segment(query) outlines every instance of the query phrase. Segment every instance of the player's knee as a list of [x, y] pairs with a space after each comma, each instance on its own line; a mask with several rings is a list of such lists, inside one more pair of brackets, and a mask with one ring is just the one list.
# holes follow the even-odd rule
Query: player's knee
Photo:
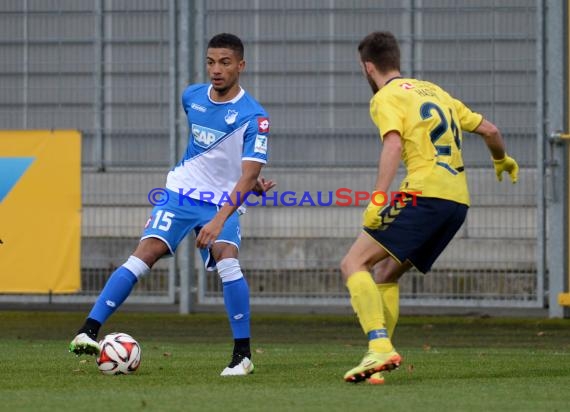
[[129, 270], [131, 272], [139, 279], [146, 275], [150, 272], [150, 267], [142, 260], [135, 256], [130, 256], [126, 262], [122, 266]]
[[235, 258], [226, 258], [219, 261], [216, 266], [219, 275], [223, 283], [232, 281], [237, 280], [243, 277], [243, 274], [240, 267], [239, 260]]
[[346, 281], [348, 278], [353, 272], [353, 265], [351, 260], [349, 256], [347, 254], [342, 260], [340, 264], [341, 273], [344, 280]]
[[163, 240], [155, 238], [150, 237], [142, 240], [138, 245], [136, 249], [133, 253], [133, 256], [135, 256], [141, 260], [151, 269], [157, 261], [163, 256], [169, 253], [170, 251], [169, 247]]

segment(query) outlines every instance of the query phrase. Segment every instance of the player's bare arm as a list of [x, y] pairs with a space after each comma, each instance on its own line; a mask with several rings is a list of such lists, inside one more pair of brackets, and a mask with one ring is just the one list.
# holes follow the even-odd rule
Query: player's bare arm
[[379, 159], [378, 173], [375, 188], [376, 191], [381, 191], [386, 193], [395, 177], [401, 160], [402, 146], [400, 134], [394, 131], [390, 131], [384, 136], [383, 143], [383, 147]]
[[501, 134], [498, 128], [494, 124], [484, 118], [481, 123], [474, 131], [482, 137], [490, 152], [493, 159], [497, 180], [502, 181], [502, 176], [503, 172], [509, 173], [512, 183], [517, 183], [518, 177], [519, 167], [516, 160], [507, 155], [504, 142]]
[[[400, 134], [394, 131], [390, 131], [384, 135], [383, 146], [379, 159], [378, 172], [375, 186], [375, 190], [386, 194], [397, 172], [401, 157], [402, 149]], [[363, 214], [363, 226], [370, 228], [376, 228], [380, 226], [380, 220], [379, 213], [382, 208], [381, 203], [382, 199], [375, 199], [368, 204]]]
[[499, 160], [505, 158], [505, 147], [503, 139], [499, 129], [491, 122], [483, 118], [481, 124], [473, 131], [482, 137], [484, 141], [492, 155], [493, 159]]
[[205, 248], [211, 245], [217, 238], [222, 229], [224, 224], [227, 219], [244, 201], [245, 194], [251, 192], [257, 184], [263, 163], [252, 161], [242, 161], [242, 174], [235, 186], [230, 196], [231, 202], [224, 204], [213, 219], [201, 229], [196, 240], [196, 247], [201, 248]]

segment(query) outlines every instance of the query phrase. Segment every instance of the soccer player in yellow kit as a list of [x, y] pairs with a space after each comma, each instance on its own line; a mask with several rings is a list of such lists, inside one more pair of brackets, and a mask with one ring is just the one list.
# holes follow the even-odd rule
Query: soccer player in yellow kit
[[[380, 155], [375, 192], [387, 193], [402, 160], [408, 172], [399, 189], [403, 194], [394, 201], [382, 207], [385, 199], [373, 197], [363, 214], [363, 229], [341, 262], [342, 275], [350, 293], [352, 306], [369, 341], [368, 351], [360, 363], [343, 376], [346, 382], [366, 381], [377, 384], [385, 382], [381, 372], [397, 368], [403, 360], [391, 343], [399, 311], [398, 280], [411, 266], [425, 274], [464, 222], [469, 205], [469, 196], [462, 155], [462, 130], [479, 134], [490, 151], [498, 180], [502, 181], [502, 173], [507, 171], [513, 183], [517, 182], [518, 166], [515, 160], [507, 155], [501, 134], [495, 125], [476, 113], [435, 84], [411, 78], [403, 78], [400, 73], [400, 52], [396, 38], [390, 32], [374, 32], [365, 37], [358, 46], [361, 67], [374, 93], [370, 103], [371, 118], [379, 130], [383, 145]], [[375, 277], [370, 272], [375, 265]]]

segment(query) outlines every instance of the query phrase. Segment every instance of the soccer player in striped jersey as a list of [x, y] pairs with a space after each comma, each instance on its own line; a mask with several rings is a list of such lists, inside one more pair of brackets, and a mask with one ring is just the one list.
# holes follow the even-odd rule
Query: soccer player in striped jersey
[[[490, 153], [497, 177], [501, 182], [503, 172], [508, 173], [513, 183], [517, 182], [518, 166], [515, 160], [507, 155], [501, 133], [495, 125], [470, 109], [436, 84], [412, 78], [403, 78], [400, 72], [400, 51], [396, 38], [390, 32], [374, 32], [365, 37], [358, 46], [361, 66], [374, 94], [370, 102], [370, 115], [379, 132], [383, 145], [380, 155], [375, 191], [387, 193], [396, 174], [400, 161], [404, 163], [407, 173], [398, 190], [404, 194], [383, 207], [381, 199], [372, 199], [363, 214], [363, 229], [341, 262], [342, 275], [350, 293], [352, 306], [368, 339], [368, 350], [360, 364], [346, 372], [343, 379], [348, 382], [368, 381], [377, 384], [385, 382], [381, 371], [389, 371], [398, 367], [403, 360], [390, 341], [398, 318], [399, 304], [398, 279], [412, 267], [423, 273], [427, 272], [464, 222], [469, 206], [469, 196], [462, 154], [462, 131], [472, 132], [481, 136]], [[375, 280], [370, 272], [375, 267]]]

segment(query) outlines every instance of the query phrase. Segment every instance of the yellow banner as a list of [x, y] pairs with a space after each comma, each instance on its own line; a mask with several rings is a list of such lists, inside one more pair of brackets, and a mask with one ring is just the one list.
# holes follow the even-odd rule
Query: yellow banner
[[77, 131], [0, 131], [0, 293], [70, 293], [80, 290], [81, 192], [81, 134]]

